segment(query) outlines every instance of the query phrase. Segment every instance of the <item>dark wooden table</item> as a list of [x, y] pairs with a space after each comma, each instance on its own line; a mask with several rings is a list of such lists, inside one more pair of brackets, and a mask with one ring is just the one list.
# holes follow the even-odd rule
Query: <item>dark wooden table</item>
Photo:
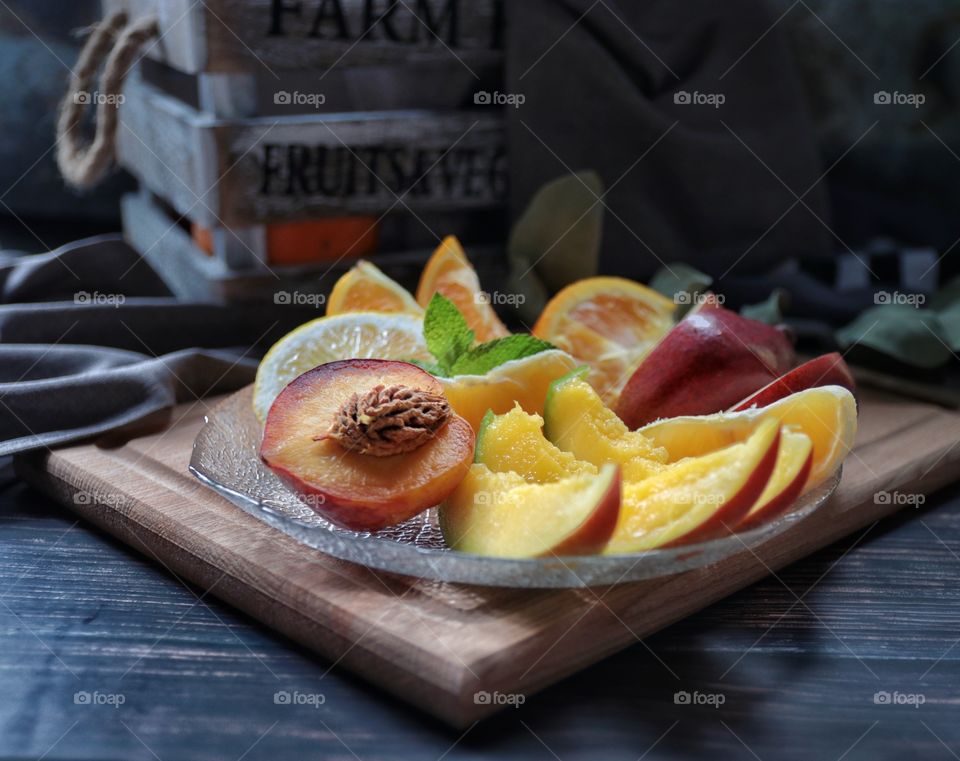
[[[463, 733], [453, 731], [359, 681], [176, 578], [20, 483], [0, 488], [0, 758], [91, 759], [226, 759], [426, 759], [492, 758], [629, 760], [644, 759], [957, 759], [960, 748], [960, 489], [944, 493], [831, 547], [576, 676]], [[299, 693], [299, 706], [275, 702], [277, 692]], [[690, 705], [675, 702], [677, 692], [690, 693]]]

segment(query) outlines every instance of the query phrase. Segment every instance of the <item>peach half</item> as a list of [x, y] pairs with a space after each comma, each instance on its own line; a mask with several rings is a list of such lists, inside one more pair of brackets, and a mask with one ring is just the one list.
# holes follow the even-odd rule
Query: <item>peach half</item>
[[[345, 409], [366, 393], [381, 387], [409, 389], [442, 399], [443, 387], [433, 376], [414, 365], [394, 360], [353, 359], [327, 363], [302, 374], [286, 386], [274, 401], [267, 416], [260, 451], [261, 459], [302, 501], [332, 523], [351, 530], [373, 531], [399, 523], [444, 500], [457, 486], [469, 470], [474, 448], [474, 432], [467, 422], [450, 411], [438, 429], [429, 431], [425, 441], [411, 450], [378, 455], [347, 447], [329, 434]], [[372, 422], [361, 409], [359, 428]], [[390, 437], [396, 431], [382, 427], [378, 433]]]

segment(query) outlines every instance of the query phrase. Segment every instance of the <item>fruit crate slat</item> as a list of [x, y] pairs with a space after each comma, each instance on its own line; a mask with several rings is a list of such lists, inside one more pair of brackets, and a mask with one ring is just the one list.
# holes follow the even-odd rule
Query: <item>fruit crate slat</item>
[[[352, 258], [295, 266], [264, 266], [262, 249], [250, 253], [251, 266], [244, 268], [233, 267], [222, 255], [208, 255], [198, 247], [187, 230], [147, 192], [125, 195], [121, 205], [124, 238], [155, 270], [175, 295], [185, 299], [217, 303], [261, 301], [276, 302], [277, 294], [285, 291], [303, 294], [327, 294], [339, 276], [355, 263]], [[432, 249], [412, 249], [385, 252], [366, 257], [387, 274], [412, 289]], [[501, 248], [489, 246], [475, 246], [470, 249], [471, 259], [484, 283], [497, 284], [505, 277], [505, 260]], [[235, 231], [229, 231], [224, 237], [235, 242], [235, 247], [242, 248], [243, 244], [236, 240]], [[254, 242], [247, 243], [256, 249]]]
[[417, 212], [501, 208], [506, 199], [506, 160], [502, 117], [484, 112], [400, 111], [270, 117], [224, 120], [201, 113], [135, 78], [127, 85], [117, 140], [118, 161], [148, 188], [192, 220], [210, 226], [242, 227], [321, 216], [382, 213], [395, 209]]
[[188, 73], [212, 72], [219, 73], [249, 72], [259, 68], [269, 70], [311, 68], [323, 69], [343, 63], [351, 66], [419, 61], [446, 61], [452, 67], [469, 67], [502, 60], [503, 0], [299, 0], [203, 0], [103, 0], [105, 12], [123, 8], [135, 19], [150, 14], [157, 16], [162, 38], [146, 55]]

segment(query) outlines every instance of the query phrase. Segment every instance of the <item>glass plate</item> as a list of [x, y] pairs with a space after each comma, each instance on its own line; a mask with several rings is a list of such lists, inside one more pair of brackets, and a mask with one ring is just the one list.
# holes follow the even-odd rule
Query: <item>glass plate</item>
[[798, 500], [788, 512], [773, 521], [749, 531], [703, 543], [620, 556], [580, 556], [521, 559], [488, 558], [445, 548], [434, 508], [403, 523], [375, 533], [352, 532], [333, 526], [304, 504], [263, 465], [258, 455], [262, 428], [252, 412], [250, 386], [227, 398], [207, 415], [205, 425], [196, 438], [189, 468], [198, 479], [250, 514], [307, 545], [334, 557], [390, 572], [434, 580], [492, 586], [540, 588], [563, 588], [616, 584], [669, 575], [717, 562], [733, 554], [755, 547], [791, 527], [820, 507], [832, 493], [840, 479], [840, 470], [824, 484]]

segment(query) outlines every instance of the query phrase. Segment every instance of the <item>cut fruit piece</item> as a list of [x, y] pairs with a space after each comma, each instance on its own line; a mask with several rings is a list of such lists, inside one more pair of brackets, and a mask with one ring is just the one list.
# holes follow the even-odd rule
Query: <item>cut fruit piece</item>
[[352, 358], [380, 358], [384, 359], [432, 361], [432, 356], [427, 349], [422, 335], [422, 321], [412, 316], [399, 314], [351, 313], [315, 319], [300, 326], [279, 340], [269, 351], [259, 365], [253, 395], [253, 408], [259, 420], [264, 421], [273, 401], [288, 383], [312, 368], [331, 361]]
[[780, 428], [775, 420], [763, 422], [747, 441], [701, 457], [684, 460], [645, 480], [625, 483], [620, 519], [605, 553], [622, 554], [709, 540], [732, 532], [760, 497], [773, 471], [777, 458]]
[[356, 264], [336, 282], [328, 298], [326, 316], [355, 312], [403, 313], [418, 317], [423, 317], [423, 310], [417, 303], [409, 292], [374, 265], [365, 261], [361, 261]]
[[543, 436], [543, 419], [538, 415], [530, 415], [517, 406], [509, 412], [501, 415], [488, 414], [484, 419], [477, 436], [475, 455], [475, 462], [486, 465], [493, 472], [515, 472], [530, 483], [547, 483], [571, 476], [596, 474], [599, 470], [592, 464], [578, 460], [574, 455], [560, 450]]
[[487, 556], [512, 558], [592, 554], [603, 549], [617, 523], [620, 510], [621, 482], [619, 469], [612, 465], [605, 466], [598, 475], [578, 475], [544, 484], [531, 484], [514, 472], [495, 473], [482, 464], [475, 464], [454, 492], [439, 508], [440, 523], [446, 542], [452, 549]]
[[447, 236], [430, 257], [421, 275], [416, 294], [416, 302], [425, 309], [435, 293], [440, 293], [455, 304], [480, 342], [509, 335], [510, 331], [502, 323], [482, 291], [478, 277], [455, 236]]
[[659, 421], [640, 429], [652, 442], [667, 449], [669, 461], [706, 454], [747, 439], [762, 421], [771, 419], [809, 437], [813, 445], [813, 464], [805, 490], [810, 490], [832, 475], [852, 448], [857, 430], [857, 412], [855, 399], [848, 390], [837, 386], [824, 386], [798, 392], [765, 407], [698, 417], [681, 417]]
[[726, 409], [785, 373], [794, 365], [795, 356], [792, 344], [782, 330], [744, 317], [718, 306], [705, 305], [680, 321], [646, 357], [624, 386], [616, 406], [617, 413], [630, 428], [634, 429], [660, 418], [717, 413]]
[[599, 395], [585, 379], [587, 368], [580, 368], [554, 382], [548, 391], [544, 408], [544, 432], [547, 438], [561, 450], [571, 453], [577, 458], [599, 466], [610, 461], [622, 465], [625, 482], [639, 480], [661, 471], [667, 459], [666, 449], [657, 446], [640, 432], [631, 432], [612, 410], [605, 406]]
[[483, 375], [460, 375], [440, 379], [447, 397], [456, 412], [463, 417], [477, 430], [486, 412], [491, 409], [495, 414], [507, 413], [517, 402], [525, 411], [535, 414], [543, 413], [543, 402], [551, 382], [571, 371], [576, 365], [576, 361], [569, 355], [559, 350], [548, 350], [526, 357], [506, 362]]
[[813, 462], [813, 449], [811, 440], [806, 435], [792, 431], [786, 427], [782, 427], [779, 449], [774, 471], [760, 497], [737, 527], [738, 531], [749, 530], [776, 517], [788, 509], [802, 493], [811, 471]]
[[756, 407], [763, 407], [797, 392], [816, 387], [831, 385], [841, 386], [852, 392], [856, 392], [856, 384], [849, 367], [839, 353], [834, 352], [817, 357], [806, 362], [791, 370], [731, 408], [731, 412]]
[[590, 367], [589, 381], [608, 405], [614, 403], [623, 384], [649, 351], [673, 327], [674, 302], [649, 288], [631, 280], [615, 277], [595, 277], [578, 281], [561, 290], [548, 303], [533, 329], [533, 334], [554, 344]]
[[474, 434], [465, 420], [451, 413], [439, 427], [430, 427], [415, 450], [378, 456], [353, 451], [329, 436], [333, 426], [347, 415], [363, 433], [382, 445], [385, 440], [395, 449], [397, 433], [421, 433], [426, 424], [408, 420], [388, 428], [375, 427], [377, 411], [395, 421], [408, 407], [381, 405], [376, 412], [357, 403], [367, 391], [399, 387], [442, 399], [442, 387], [432, 375], [413, 365], [402, 362], [369, 359], [332, 362], [306, 372], [284, 388], [269, 410], [259, 453], [267, 466], [310, 507], [337, 526], [359, 531], [374, 531], [403, 521], [445, 499], [466, 475], [473, 457]]

